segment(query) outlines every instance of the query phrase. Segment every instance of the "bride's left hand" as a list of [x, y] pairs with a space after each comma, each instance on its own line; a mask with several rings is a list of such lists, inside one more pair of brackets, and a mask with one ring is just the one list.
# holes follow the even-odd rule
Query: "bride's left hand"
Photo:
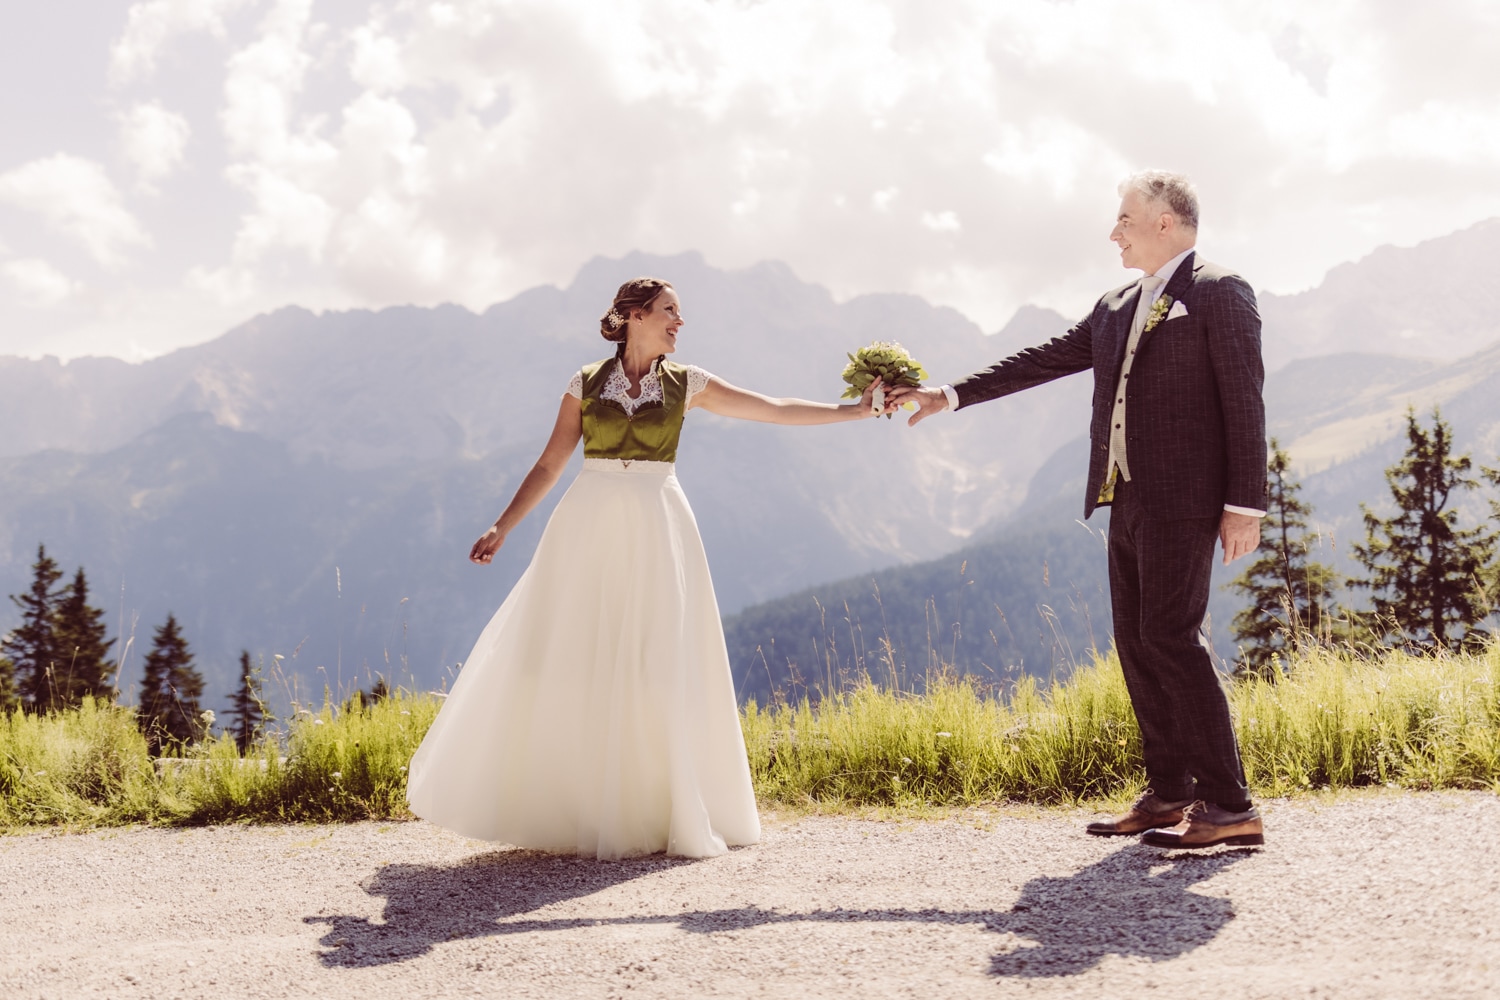
[[470, 561], [482, 565], [490, 564], [495, 554], [501, 547], [505, 539], [504, 534], [499, 530], [499, 526], [495, 525], [485, 532], [474, 544], [469, 555]]
[[889, 407], [884, 407], [878, 412], [873, 409], [875, 391], [883, 386], [883, 380], [878, 376], [863, 392], [860, 403], [859, 419], [883, 415]]

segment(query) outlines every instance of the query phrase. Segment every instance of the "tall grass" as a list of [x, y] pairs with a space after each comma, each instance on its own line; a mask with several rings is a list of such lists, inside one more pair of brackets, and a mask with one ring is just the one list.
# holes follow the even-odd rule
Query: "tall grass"
[[382, 701], [353, 708], [326, 704], [320, 712], [300, 711], [285, 732], [272, 734], [242, 755], [231, 737], [210, 738], [185, 750], [180, 757], [150, 758], [131, 709], [86, 702], [80, 709], [44, 716], [13, 714], [0, 719], [0, 829], [39, 825], [101, 825], [135, 823], [201, 824], [240, 821], [338, 821], [410, 817], [405, 804], [406, 766], [439, 708], [437, 697], [398, 692]]
[[[894, 690], [865, 677], [819, 699], [745, 706], [741, 719], [756, 790], [765, 803], [848, 805], [968, 804], [1001, 800], [1061, 803], [1118, 795], [1143, 785], [1140, 739], [1117, 662], [1101, 656], [1055, 684], [1022, 679], [1001, 698], [969, 679], [936, 670], [917, 693]], [[379, 702], [307, 710], [242, 756], [230, 738], [208, 739], [177, 758], [152, 762], [130, 710], [93, 703], [57, 715], [0, 717], [0, 828], [137, 823], [182, 824], [405, 818], [405, 767], [438, 710], [437, 697], [399, 692]], [[1290, 675], [1276, 682], [1247, 678], [1230, 686], [1231, 701], [1251, 786], [1259, 795], [1282, 795], [1306, 789], [1385, 785], [1412, 788], [1493, 788], [1500, 792], [1500, 644], [1480, 654], [1421, 656], [1392, 651], [1372, 659], [1349, 652], [1312, 651], [1292, 662]]]
[[815, 706], [808, 700], [763, 708], [751, 702], [743, 712], [742, 723], [756, 787], [763, 799], [780, 802], [816, 801], [855, 804], [963, 803], [1006, 799], [1051, 802], [1108, 794], [1135, 779], [1140, 755], [1140, 740], [1119, 669], [1102, 663], [1077, 671], [1068, 681], [1043, 687], [1030, 678], [1022, 678], [1005, 701], [985, 696], [971, 677], [930, 676], [922, 693], [902, 693], [864, 681], [851, 690], [824, 696]]
[[1243, 680], [1233, 687], [1231, 698], [1250, 785], [1263, 793], [1283, 794], [1305, 788], [1393, 785], [1414, 788], [1500, 788], [1500, 644], [1493, 644], [1477, 655], [1414, 655], [1392, 652], [1376, 659], [1313, 650], [1294, 662], [1291, 678], [1275, 682], [1262, 679]]
[[[965, 804], [1005, 799], [1042, 803], [1072, 802], [1124, 793], [1144, 784], [1140, 739], [1117, 660], [1102, 657], [1046, 688], [1024, 678], [1006, 699], [987, 698], [971, 678], [930, 677], [923, 694], [902, 694], [866, 683], [811, 703], [746, 706], [743, 722], [753, 775], [763, 800], [792, 803], [813, 801], [855, 805]], [[1250, 783], [1259, 795], [1281, 795], [1305, 789], [1389, 785], [1413, 788], [1500, 788], [1500, 645], [1480, 655], [1423, 657], [1392, 651], [1375, 660], [1327, 650], [1313, 652], [1294, 662], [1290, 675], [1278, 681], [1251, 678], [1232, 684], [1229, 693]]]
[[49, 716], [26, 715], [16, 711], [0, 719], [0, 826], [150, 822], [162, 818], [161, 792], [144, 739], [137, 728], [134, 713], [87, 699], [80, 708]]
[[407, 765], [436, 714], [440, 701], [431, 695], [413, 695], [403, 691], [376, 702], [340, 708], [327, 704], [317, 714], [305, 709], [293, 721], [284, 750], [277, 739], [263, 740], [242, 757], [232, 738], [224, 737], [201, 744], [181, 764], [164, 768], [163, 781], [181, 806], [182, 822], [215, 823], [245, 819], [279, 821], [340, 821], [409, 817], [405, 799]]

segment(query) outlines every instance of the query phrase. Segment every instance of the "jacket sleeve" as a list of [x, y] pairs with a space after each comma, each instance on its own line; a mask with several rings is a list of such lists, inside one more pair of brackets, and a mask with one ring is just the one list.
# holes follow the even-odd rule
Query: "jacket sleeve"
[[1004, 396], [1072, 374], [1091, 369], [1093, 365], [1092, 336], [1093, 313], [1091, 313], [1061, 336], [1041, 345], [1023, 350], [989, 367], [973, 373], [952, 383], [959, 402], [958, 408]]
[[1254, 292], [1247, 282], [1235, 275], [1227, 275], [1214, 282], [1206, 299], [1209, 352], [1221, 404], [1227, 452], [1226, 504], [1264, 511], [1267, 507], [1267, 446], [1263, 395], [1264, 371], [1261, 349], [1261, 324]]

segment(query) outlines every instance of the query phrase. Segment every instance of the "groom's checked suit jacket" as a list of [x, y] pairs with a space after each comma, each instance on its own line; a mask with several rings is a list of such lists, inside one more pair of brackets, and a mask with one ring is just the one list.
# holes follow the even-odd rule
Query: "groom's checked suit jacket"
[[1186, 314], [1163, 320], [1141, 336], [1126, 387], [1120, 387], [1120, 372], [1141, 287], [1138, 280], [1104, 295], [1085, 318], [1063, 335], [952, 383], [960, 407], [996, 398], [1087, 369], [1095, 372], [1090, 462], [1084, 516], [1093, 513], [1108, 473], [1110, 423], [1117, 387], [1127, 391], [1126, 452], [1131, 488], [1153, 518], [1168, 520], [1219, 516], [1225, 505], [1260, 510], [1266, 509], [1266, 445], [1259, 315], [1253, 290], [1240, 276], [1200, 259], [1194, 252], [1182, 261], [1161, 294], [1186, 308]]

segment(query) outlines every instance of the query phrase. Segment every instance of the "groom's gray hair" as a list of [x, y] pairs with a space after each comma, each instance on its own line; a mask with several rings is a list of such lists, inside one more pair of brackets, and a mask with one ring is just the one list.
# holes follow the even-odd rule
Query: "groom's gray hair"
[[1186, 175], [1159, 170], [1148, 170], [1135, 173], [1119, 183], [1118, 194], [1123, 198], [1129, 191], [1137, 191], [1147, 199], [1164, 204], [1183, 226], [1197, 231], [1199, 218], [1199, 207], [1196, 188]]

